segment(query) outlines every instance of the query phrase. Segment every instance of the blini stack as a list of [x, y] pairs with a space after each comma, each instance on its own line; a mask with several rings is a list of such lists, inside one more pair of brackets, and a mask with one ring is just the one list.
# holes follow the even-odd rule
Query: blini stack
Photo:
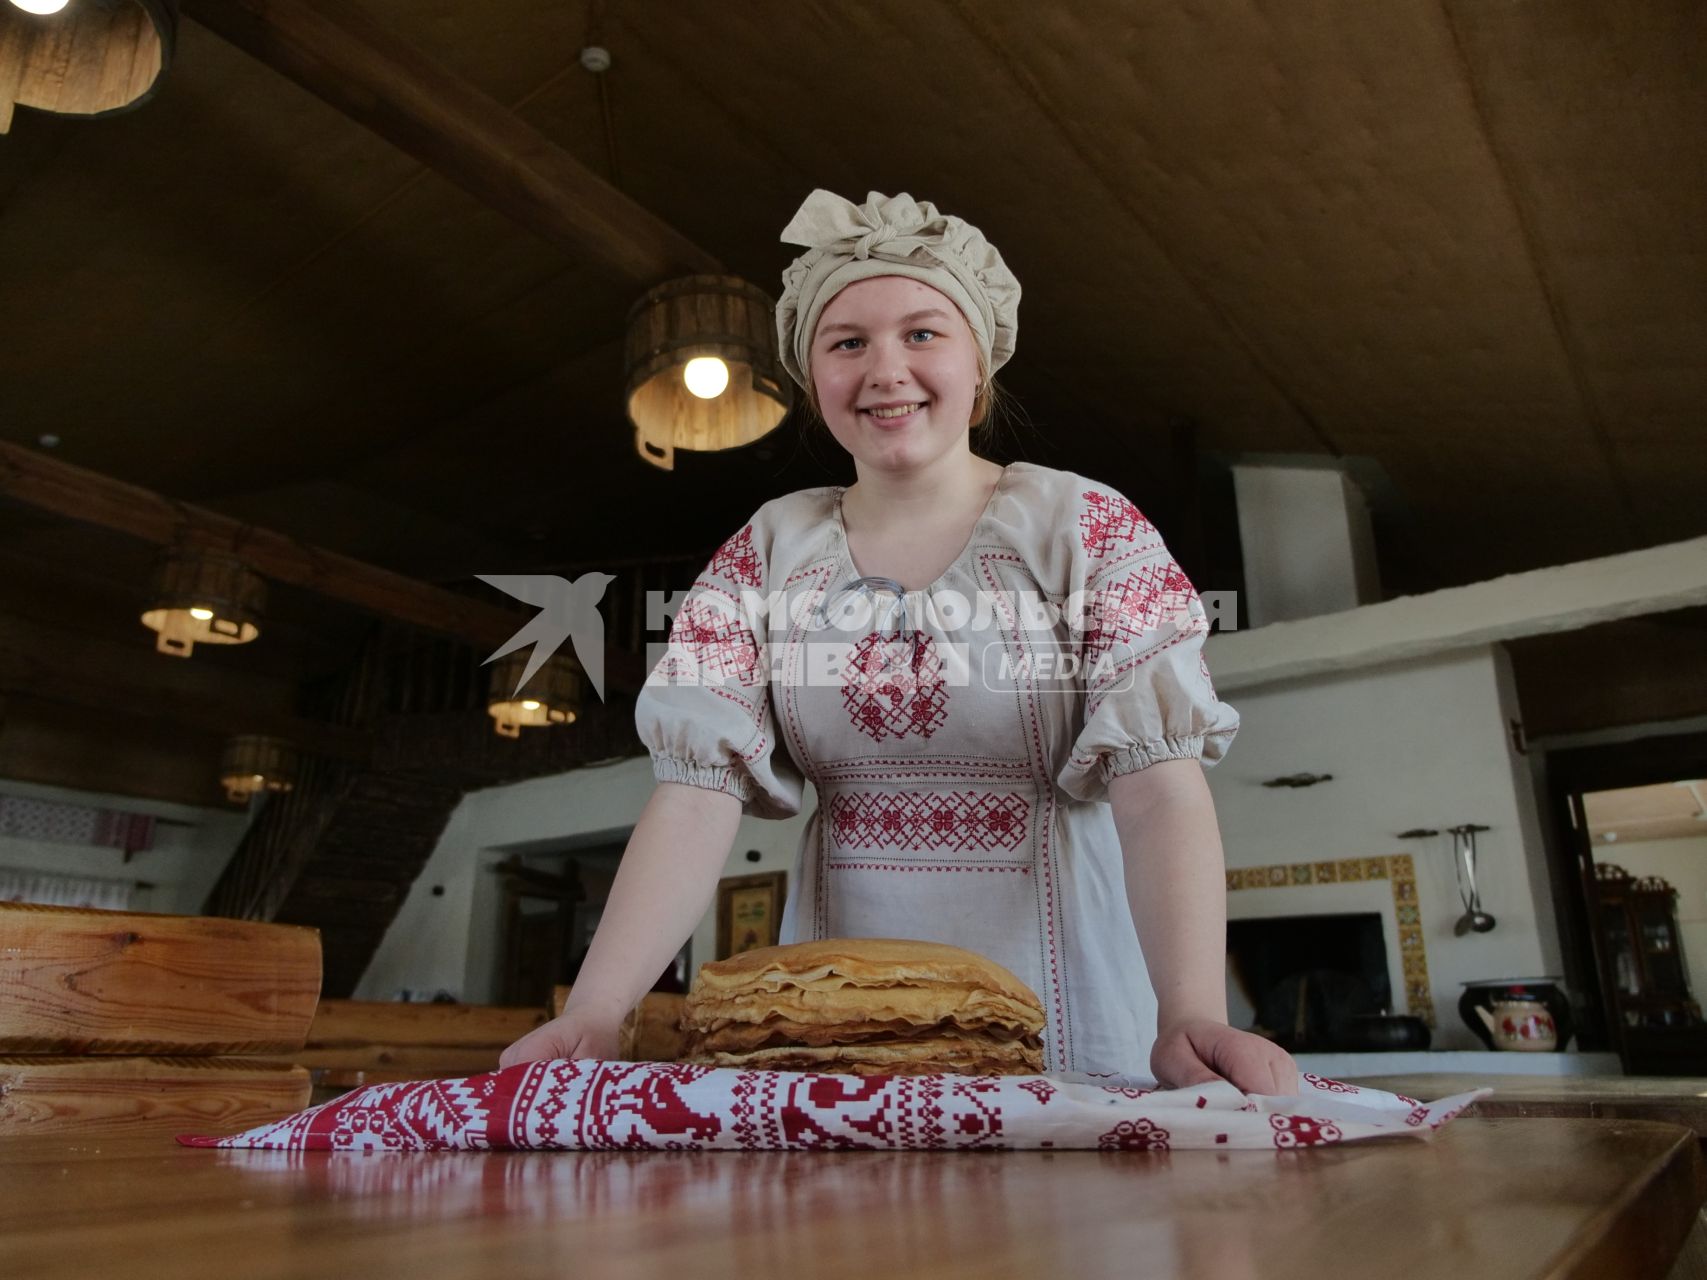
[[702, 966], [683, 1012], [689, 1060], [718, 1066], [871, 1074], [1034, 1074], [1044, 1070], [1040, 1038], [1044, 1017], [1038, 996], [1008, 970], [973, 952], [939, 943], [889, 939], [831, 939], [755, 950]]

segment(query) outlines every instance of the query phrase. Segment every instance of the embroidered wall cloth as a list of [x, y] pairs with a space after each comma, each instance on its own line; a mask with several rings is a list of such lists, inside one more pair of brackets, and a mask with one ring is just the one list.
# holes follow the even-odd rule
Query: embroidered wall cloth
[[119, 848], [131, 853], [146, 851], [152, 847], [156, 821], [152, 816], [76, 804], [0, 795], [0, 836], [61, 843]]
[[1136, 1150], [1300, 1148], [1394, 1136], [1428, 1138], [1488, 1089], [1427, 1103], [1306, 1074], [1298, 1097], [1247, 1096], [1225, 1082], [1166, 1091], [1141, 1081], [1052, 1076], [857, 1076], [702, 1067], [686, 1064], [553, 1059], [466, 1078], [371, 1086], [268, 1125], [229, 1137], [179, 1137], [184, 1146], [298, 1151], [581, 1150], [905, 1150], [1044, 1149]]

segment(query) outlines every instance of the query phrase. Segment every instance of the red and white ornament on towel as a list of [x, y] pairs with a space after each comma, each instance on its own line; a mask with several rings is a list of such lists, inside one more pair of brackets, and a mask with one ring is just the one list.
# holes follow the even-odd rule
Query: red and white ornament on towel
[[1487, 1089], [1428, 1103], [1306, 1075], [1296, 1098], [1246, 1095], [1225, 1082], [1167, 1091], [1142, 1081], [1053, 1076], [859, 1076], [589, 1060], [551, 1060], [466, 1078], [370, 1086], [271, 1124], [226, 1138], [180, 1137], [187, 1146], [296, 1151], [587, 1150], [937, 1150], [1044, 1149], [1139, 1150], [1298, 1148], [1392, 1136], [1429, 1137]]

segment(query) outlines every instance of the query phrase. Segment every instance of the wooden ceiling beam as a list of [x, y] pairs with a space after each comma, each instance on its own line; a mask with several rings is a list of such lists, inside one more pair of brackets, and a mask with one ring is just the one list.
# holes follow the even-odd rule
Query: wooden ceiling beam
[[[141, 665], [135, 659], [156, 657], [91, 640], [67, 645], [57, 629], [24, 624], [16, 620], [0, 620], [0, 692], [89, 710], [91, 728], [97, 728], [113, 715], [133, 717], [227, 737], [248, 732], [283, 738], [302, 750], [359, 765], [367, 764], [375, 751], [372, 736], [365, 732], [301, 717], [264, 706], [259, 699], [200, 695], [170, 685], [144, 682], [114, 673]], [[68, 647], [75, 661], [65, 661]], [[159, 662], [179, 661], [161, 656]]]
[[[174, 501], [152, 491], [0, 441], [0, 494], [66, 518], [107, 528], [160, 545], [189, 545], [228, 551], [265, 578], [298, 586], [378, 615], [463, 640], [484, 649], [496, 649], [529, 620], [526, 615], [471, 598], [191, 505]], [[607, 680], [612, 688], [638, 688], [645, 674], [640, 656], [606, 647]]]
[[0, 492], [24, 503], [73, 520], [105, 527], [160, 545], [189, 545], [229, 551], [266, 578], [305, 588], [374, 613], [495, 649], [527, 620], [517, 614], [192, 505], [174, 501], [152, 491], [0, 441]]
[[427, 165], [478, 200], [618, 278], [644, 288], [683, 274], [722, 271], [721, 263], [657, 217], [599, 178], [537, 129], [352, 6], [332, 0], [184, 0], [184, 13]]
[[[177, 726], [179, 730], [191, 729], [224, 739], [242, 734], [262, 734], [283, 740], [305, 753], [364, 767], [372, 760], [376, 746], [371, 735], [344, 727], [266, 711], [245, 710], [204, 699], [186, 698], [140, 687], [106, 685], [50, 669], [37, 659], [0, 649], [0, 692], [22, 702], [30, 700], [75, 708], [86, 716], [90, 737], [110, 741], [113, 716]], [[210, 771], [218, 762], [210, 757], [208, 765]]]

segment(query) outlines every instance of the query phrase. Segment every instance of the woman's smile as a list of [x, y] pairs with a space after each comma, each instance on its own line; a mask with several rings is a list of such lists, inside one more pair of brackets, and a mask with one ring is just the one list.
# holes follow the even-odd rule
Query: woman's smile
[[909, 401], [862, 408], [859, 412], [868, 422], [879, 430], [896, 431], [912, 423], [927, 406], [928, 401]]

